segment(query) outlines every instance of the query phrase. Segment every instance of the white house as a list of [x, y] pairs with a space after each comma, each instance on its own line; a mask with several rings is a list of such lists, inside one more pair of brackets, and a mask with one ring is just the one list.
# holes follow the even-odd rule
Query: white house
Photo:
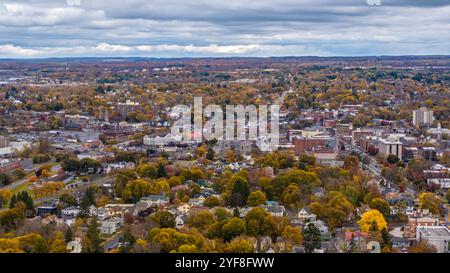
[[122, 219], [118, 218], [112, 218], [101, 222], [100, 231], [104, 234], [114, 234], [122, 225]]
[[167, 197], [163, 195], [148, 195], [150, 196], [142, 197], [140, 201], [148, 203], [150, 206], [155, 205], [159, 206], [160, 205], [167, 205], [170, 203], [170, 199]]
[[177, 229], [179, 229], [183, 228], [187, 220], [187, 216], [185, 215], [178, 215], [175, 219], [175, 225]]
[[144, 136], [143, 141], [144, 145], [148, 146], [159, 147], [166, 146], [173, 142], [179, 142], [182, 140], [182, 136], [174, 136], [170, 134], [167, 135], [163, 137], [155, 136], [157, 137]]
[[303, 208], [298, 212], [297, 217], [300, 221], [305, 222], [311, 222], [316, 220], [316, 215], [312, 213], [311, 209], [307, 206]]

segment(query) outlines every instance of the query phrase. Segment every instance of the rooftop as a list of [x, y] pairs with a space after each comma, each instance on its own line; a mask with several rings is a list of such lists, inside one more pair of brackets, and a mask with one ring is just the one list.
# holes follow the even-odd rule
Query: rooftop
[[447, 227], [441, 226], [435, 226], [433, 227], [417, 227], [417, 228], [424, 236], [431, 237], [450, 237], [450, 231]]

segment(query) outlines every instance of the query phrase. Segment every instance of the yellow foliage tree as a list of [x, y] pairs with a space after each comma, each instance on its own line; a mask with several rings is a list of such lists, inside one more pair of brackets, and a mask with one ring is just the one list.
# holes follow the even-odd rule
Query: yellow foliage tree
[[66, 243], [64, 242], [64, 238], [62, 233], [60, 230], [56, 235], [54, 240], [51, 246], [50, 252], [53, 253], [66, 253], [67, 251]]
[[12, 196], [12, 192], [11, 191], [6, 189], [2, 189], [1, 191], [0, 189], [0, 207], [4, 206], [4, 205], [8, 204]]
[[21, 253], [25, 252], [20, 248], [20, 242], [16, 239], [6, 239], [0, 238], [0, 253]]
[[361, 218], [359, 222], [358, 220], [358, 224], [360, 227], [361, 231], [365, 232], [374, 231], [382, 231], [383, 229], [387, 229], [387, 223], [382, 214], [377, 210], [371, 210], [364, 213]]

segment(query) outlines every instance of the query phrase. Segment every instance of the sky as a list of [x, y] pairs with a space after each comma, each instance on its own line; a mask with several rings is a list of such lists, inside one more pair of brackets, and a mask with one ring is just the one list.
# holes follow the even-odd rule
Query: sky
[[246, 56], [262, 57], [277, 56], [357, 56], [390, 55], [450, 55], [450, 0], [244, 0], [48, 0], [0, 0], [0, 58], [92, 57], [223, 57]]

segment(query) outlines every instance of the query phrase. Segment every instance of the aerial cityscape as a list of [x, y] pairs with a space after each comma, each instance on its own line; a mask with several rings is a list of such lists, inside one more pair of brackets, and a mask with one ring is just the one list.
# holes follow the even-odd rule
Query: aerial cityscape
[[[0, 168], [0, 253], [300, 253], [436, 253], [450, 253], [450, 16], [450, 4], [443, 1], [374, 1], [322, 1], [299, 1], [313, 6], [300, 13], [289, 0], [283, 8], [268, 1], [249, 2], [229, 1], [230, 6], [214, 1], [196, 15], [184, 13], [173, 1], [122, 1], [126, 8], [120, 9], [119, 1], [49, 1], [33, 4], [28, 1], [0, 1]], [[315, 20], [306, 15], [310, 14], [334, 14], [326, 20], [345, 26], [355, 23], [352, 13], [365, 12], [359, 19], [394, 16], [390, 25], [378, 22], [379, 29], [365, 21], [350, 34], [334, 26], [330, 31], [320, 25], [308, 27]], [[439, 15], [432, 18], [417, 16], [414, 21], [427, 21], [429, 26], [447, 26], [446, 32], [432, 34], [422, 43], [423, 26], [410, 24], [411, 15], [425, 9]], [[179, 4], [192, 12], [204, 2]]]

